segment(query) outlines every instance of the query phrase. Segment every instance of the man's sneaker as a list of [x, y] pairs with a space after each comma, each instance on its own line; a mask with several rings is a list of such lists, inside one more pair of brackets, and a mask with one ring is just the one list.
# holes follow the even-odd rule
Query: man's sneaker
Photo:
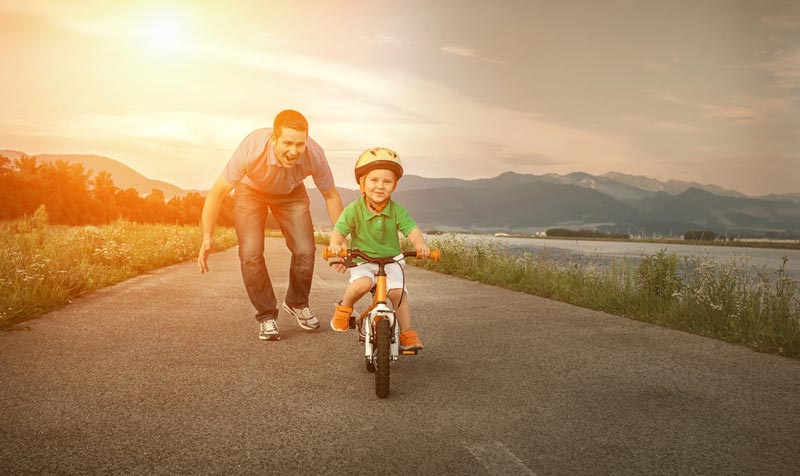
[[269, 320], [259, 321], [259, 339], [264, 340], [274, 340], [276, 341], [281, 339], [278, 329], [277, 324], [275, 319], [267, 319]]
[[417, 351], [423, 349], [423, 345], [416, 331], [409, 329], [400, 333], [400, 351]]
[[316, 330], [319, 326], [319, 322], [308, 307], [300, 308], [291, 308], [284, 300], [282, 307], [286, 312], [295, 317], [299, 326], [306, 330]]

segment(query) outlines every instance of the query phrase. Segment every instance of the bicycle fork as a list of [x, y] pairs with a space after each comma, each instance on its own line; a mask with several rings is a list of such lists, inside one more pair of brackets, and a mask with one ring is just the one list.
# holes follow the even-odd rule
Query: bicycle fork
[[384, 319], [388, 320], [391, 331], [390, 351], [391, 363], [397, 361], [400, 353], [399, 350], [399, 326], [396, 319], [395, 312], [385, 304], [377, 304], [364, 319], [362, 319], [358, 330], [360, 335], [364, 337], [365, 357], [368, 363], [377, 364], [376, 360], [375, 337], [376, 324], [380, 320]]

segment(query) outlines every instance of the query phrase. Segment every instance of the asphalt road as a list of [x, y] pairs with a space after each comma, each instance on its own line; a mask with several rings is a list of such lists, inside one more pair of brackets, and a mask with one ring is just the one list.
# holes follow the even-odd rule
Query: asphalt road
[[[311, 304], [323, 324], [320, 330], [308, 333], [282, 312], [279, 324], [284, 340], [264, 343], [257, 338], [257, 326], [240, 278], [236, 248], [210, 256], [211, 274], [201, 275], [193, 262], [169, 267], [89, 295], [27, 324], [27, 329], [0, 334], [0, 474], [77, 474], [474, 475], [800, 475], [800, 362], [717, 341], [410, 267], [408, 273], [413, 318], [426, 347], [418, 356], [404, 357], [392, 368], [391, 395], [386, 399], [375, 398], [372, 374], [367, 373], [355, 334], [331, 332], [328, 321], [346, 281], [318, 259]], [[287, 286], [288, 255], [280, 239], [268, 239], [268, 263], [280, 300]]]

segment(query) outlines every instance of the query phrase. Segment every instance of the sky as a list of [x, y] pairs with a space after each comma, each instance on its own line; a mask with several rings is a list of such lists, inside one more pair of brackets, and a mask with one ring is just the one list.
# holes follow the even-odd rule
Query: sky
[[96, 154], [114, 158], [152, 179], [164, 180], [186, 189], [209, 189], [240, 141], [254, 129], [271, 126], [274, 115], [285, 108], [300, 110], [310, 121], [310, 136], [324, 147], [338, 186], [354, 188], [352, 169], [358, 154], [369, 147], [390, 147], [400, 154], [407, 173], [429, 177], [486, 178], [508, 171], [535, 174], [583, 172], [599, 175], [612, 171], [715, 185], [753, 195], [800, 192], [800, 1], [759, 0], [430, 1], [210, 1], [0, 0], [0, 148], [35, 154]]

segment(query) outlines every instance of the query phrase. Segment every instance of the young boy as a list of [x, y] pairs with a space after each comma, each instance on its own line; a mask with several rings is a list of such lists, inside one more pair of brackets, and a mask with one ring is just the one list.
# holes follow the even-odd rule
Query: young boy
[[[391, 200], [391, 195], [403, 173], [402, 163], [396, 152], [386, 148], [372, 148], [361, 154], [355, 165], [355, 176], [363, 197], [345, 207], [331, 234], [329, 250], [335, 255], [347, 245], [346, 236], [351, 235], [350, 247], [359, 249], [371, 257], [397, 256], [401, 254], [398, 231], [409, 238], [421, 258], [429, 257], [430, 251], [425, 242], [422, 233], [404, 207]], [[392, 263], [386, 266], [388, 296], [394, 306], [400, 327], [400, 350], [419, 350], [424, 347], [416, 332], [412, 329], [408, 306], [407, 291], [403, 285], [403, 275], [399, 264]], [[331, 320], [331, 327], [336, 331], [345, 332], [348, 328], [349, 318], [353, 310], [353, 305], [371, 290], [375, 282], [375, 275], [378, 269], [377, 265], [363, 262], [350, 269], [350, 283]], [[404, 265], [401, 255], [397, 260]]]

